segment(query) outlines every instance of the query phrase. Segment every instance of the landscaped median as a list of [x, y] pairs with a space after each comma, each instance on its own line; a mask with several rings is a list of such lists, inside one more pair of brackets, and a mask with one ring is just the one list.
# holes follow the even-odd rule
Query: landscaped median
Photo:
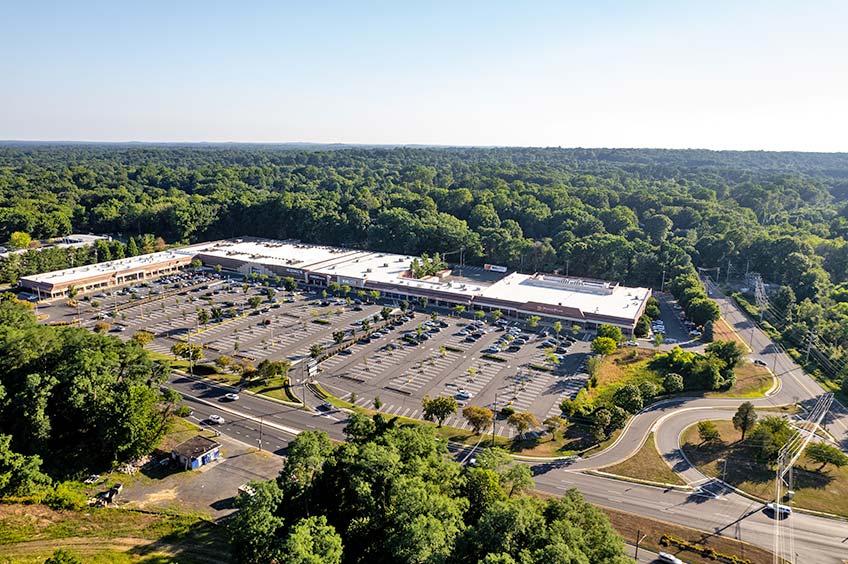
[[654, 434], [650, 433], [640, 449], [633, 456], [617, 464], [599, 469], [602, 473], [616, 477], [630, 478], [645, 483], [665, 486], [669, 485], [678, 486], [686, 486], [685, 482], [669, 467], [657, 450], [654, 439]]
[[[681, 448], [691, 463], [707, 476], [719, 478], [742, 492], [765, 502], [771, 500], [774, 494], [775, 469], [772, 465], [764, 461], [764, 436], [750, 429], [743, 442], [740, 433], [729, 420], [711, 421], [718, 433], [716, 440], [704, 443], [701, 438], [697, 424], [687, 428], [681, 436]], [[795, 495], [790, 504], [795, 507], [823, 513], [848, 517], [848, 466], [838, 467], [812, 460], [808, 451], [798, 461], [793, 470]]]

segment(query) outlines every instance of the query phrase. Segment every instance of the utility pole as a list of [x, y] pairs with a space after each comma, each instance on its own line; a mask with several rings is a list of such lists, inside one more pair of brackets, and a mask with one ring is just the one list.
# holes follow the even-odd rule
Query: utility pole
[[666, 270], [664, 267], [662, 273], [661, 289], [661, 293], [665, 292], [664, 291], [664, 286], [665, 280]]
[[726, 280], [725, 282], [727, 286], [729, 283], [729, 279], [731, 267], [731, 262], [729, 258], [728, 260], [726, 272]]
[[260, 418], [259, 433], [259, 450], [261, 453], [262, 449], [262, 445], [263, 427], [263, 420], [264, 416], [260, 414], [259, 420]]
[[496, 446], [495, 445], [495, 431], [497, 415], [497, 391], [495, 394], [495, 399], [493, 407], [494, 407], [493, 413], [492, 434], [492, 447]]
[[638, 562], [638, 554], [640, 543], [645, 539], [647, 535], [642, 535], [640, 530], [637, 529], [636, 542], [636, 544], [634, 558], [635, 561]]
[[815, 337], [815, 331], [808, 331], [807, 338], [807, 345], [805, 355], [805, 365], [809, 360], [809, 358], [812, 346], [813, 340]]

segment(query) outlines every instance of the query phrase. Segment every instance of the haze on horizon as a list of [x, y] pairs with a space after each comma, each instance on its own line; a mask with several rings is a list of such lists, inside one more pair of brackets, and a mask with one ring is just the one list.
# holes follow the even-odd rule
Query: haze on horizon
[[848, 81], [847, 3], [836, 1], [786, 2], [506, 2], [424, 3], [412, 7], [391, 2], [337, 3], [180, 2], [153, 1], [133, 6], [107, 2], [57, 3], [8, 3], [3, 7], [7, 25], [0, 39], [3, 86], [0, 90], [0, 140], [199, 142], [310, 142], [323, 143], [691, 148], [765, 150], [848, 151], [848, 111], [845, 103]]

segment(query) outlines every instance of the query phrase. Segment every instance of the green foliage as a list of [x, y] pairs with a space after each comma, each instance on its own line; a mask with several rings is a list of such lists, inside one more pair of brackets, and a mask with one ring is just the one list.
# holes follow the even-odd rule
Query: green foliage
[[51, 484], [50, 477], [40, 471], [41, 459], [37, 454], [28, 456], [13, 452], [11, 448], [12, 437], [8, 435], [0, 435], [0, 497], [19, 496], [27, 496], [35, 494]]
[[83, 564], [83, 561], [72, 553], [63, 549], [56, 549], [49, 558], [44, 561], [44, 564]]
[[12, 232], [9, 238], [9, 247], [16, 249], [25, 249], [29, 247], [32, 240], [29, 234], [21, 231]]
[[829, 444], [822, 442], [811, 442], [806, 449], [806, 454], [809, 459], [821, 465], [818, 469], [820, 472], [828, 463], [838, 468], [848, 465], [848, 456], [838, 448]]
[[423, 416], [425, 420], [430, 421], [434, 420], [438, 422], [438, 426], [441, 427], [445, 419], [456, 412], [458, 407], [456, 400], [450, 396], [438, 396], [432, 399], [426, 395], [422, 400], [422, 406]]
[[675, 347], [669, 351], [657, 354], [649, 364], [651, 368], [664, 373], [675, 373], [682, 376], [684, 389], [691, 390], [716, 390], [730, 387], [735, 380], [733, 369], [740, 360], [742, 351], [736, 343], [732, 342], [716, 341], [707, 347], [708, 351], [706, 355], [684, 350], [679, 347]]
[[597, 332], [597, 338], [608, 338], [612, 340], [616, 343], [620, 343], [623, 339], [623, 335], [621, 330], [619, 327], [607, 324], [603, 324], [598, 327]]
[[703, 444], [711, 444], [720, 441], [721, 436], [714, 422], [710, 421], [700, 421], [697, 425], [699, 437]]
[[629, 382], [614, 392], [612, 400], [613, 404], [632, 414], [636, 413], [642, 409], [644, 405], [644, 400], [640, 389], [638, 385]]
[[741, 432], [743, 441], [747, 432], [754, 428], [757, 420], [757, 415], [753, 405], [751, 402], [745, 402], [738, 407], [738, 408], [732, 419], [734, 428]]
[[[150, 360], [146, 352], [133, 340], [124, 343], [114, 337], [96, 334], [79, 328], [36, 325], [32, 312], [17, 304], [4, 302], [0, 304], [0, 385], [0, 433], [12, 437], [5, 449], [29, 457], [40, 456], [45, 471], [55, 477], [65, 477], [91, 470], [105, 470], [118, 462], [136, 458], [149, 452], [164, 432], [166, 414], [159, 410], [160, 395], [157, 388], [166, 375], [161, 365]], [[36, 458], [27, 458], [23, 461], [6, 454], [6, 463], [37, 469]]]
[[617, 348], [617, 344], [615, 340], [608, 337], [601, 337], [594, 338], [591, 345], [593, 352], [599, 355], [606, 356], [615, 352]]
[[[791, 427], [786, 419], [775, 416], [768, 416], [763, 418], [755, 425], [746, 442], [752, 445], [756, 449], [758, 459], [763, 462], [772, 463], [776, 462], [780, 451], [787, 443], [792, 433]], [[736, 416], [734, 416], [734, 425], [736, 428]]]
[[682, 376], [676, 373], [668, 373], [664, 378], [663, 382], [663, 386], [666, 393], [670, 394], [674, 394], [683, 391], [684, 387], [684, 382]]
[[641, 338], [646, 337], [649, 333], [651, 326], [651, 318], [646, 315], [642, 315], [637, 322], [634, 331], [635, 336]]
[[432, 258], [425, 251], [420, 258], [416, 258], [412, 260], [410, 268], [412, 277], [418, 279], [433, 275], [442, 270], [447, 269], [447, 263], [441, 257], [438, 252]]
[[69, 482], [63, 482], [58, 484], [50, 491], [49, 491], [44, 499], [45, 504], [54, 509], [80, 510], [87, 506], [87, 496], [83, 490], [76, 484]]

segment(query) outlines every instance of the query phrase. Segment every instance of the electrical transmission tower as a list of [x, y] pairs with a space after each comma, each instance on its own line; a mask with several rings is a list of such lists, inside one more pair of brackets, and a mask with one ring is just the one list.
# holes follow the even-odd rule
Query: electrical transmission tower
[[764, 313], [769, 305], [769, 301], [762, 278], [759, 273], [752, 273], [749, 275], [750, 281], [750, 286], [754, 289], [755, 302], [760, 314], [760, 322], [762, 322]]
[[[786, 486], [786, 496], [788, 500], [794, 495], [792, 468], [816, 433], [833, 400], [833, 394], [828, 393], [821, 395], [807, 418], [802, 424], [804, 431], [795, 430], [790, 436], [788, 441], [778, 454], [775, 484], [775, 497], [773, 515], [775, 521], [774, 530], [774, 543], [773, 560], [774, 564], [778, 564], [782, 561], [791, 563], [795, 562], [794, 532], [791, 521], [787, 519], [787, 525], [782, 525], [783, 516], [780, 510], [784, 486]], [[782, 535], [781, 526], [787, 527], [788, 534]]]

